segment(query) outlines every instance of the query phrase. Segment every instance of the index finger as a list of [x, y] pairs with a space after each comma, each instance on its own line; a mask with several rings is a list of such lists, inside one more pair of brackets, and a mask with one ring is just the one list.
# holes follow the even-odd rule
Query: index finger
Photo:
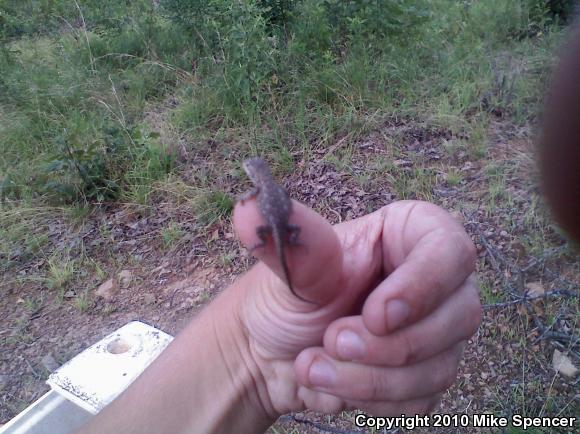
[[383, 231], [383, 254], [387, 271], [394, 270], [368, 297], [363, 308], [363, 322], [371, 333], [380, 336], [406, 325], [413, 323], [429, 314], [448, 297], [457, 290], [475, 269], [476, 250], [471, 240], [461, 225], [448, 213], [435, 205], [419, 202], [397, 203], [399, 206], [387, 209]]

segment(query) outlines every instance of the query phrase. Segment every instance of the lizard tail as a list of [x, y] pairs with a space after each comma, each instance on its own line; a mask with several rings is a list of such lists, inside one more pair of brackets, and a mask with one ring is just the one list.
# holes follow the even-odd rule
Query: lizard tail
[[315, 303], [302, 297], [298, 294], [295, 291], [292, 284], [288, 267], [285, 253], [283, 245], [282, 240], [275, 240], [276, 247], [278, 256], [280, 259], [281, 264], [283, 269], [284, 277], [286, 281], [288, 287], [293, 295], [299, 299], [305, 302], [310, 303]]

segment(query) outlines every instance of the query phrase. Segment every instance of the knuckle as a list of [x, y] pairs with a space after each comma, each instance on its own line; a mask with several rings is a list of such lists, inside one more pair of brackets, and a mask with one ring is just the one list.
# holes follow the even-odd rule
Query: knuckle
[[389, 390], [390, 386], [387, 376], [379, 369], [375, 367], [371, 367], [368, 378], [371, 383], [366, 386], [367, 391], [365, 395], [364, 399], [369, 400], [382, 400], [387, 391]]
[[413, 408], [413, 412], [414, 414], [425, 415], [431, 413], [435, 408], [438, 405], [439, 399], [427, 398], [421, 400], [416, 404], [414, 410]]
[[463, 265], [466, 270], [474, 271], [477, 258], [477, 250], [474, 243], [464, 230], [458, 232], [454, 232], [454, 237], [455, 241], [458, 251], [462, 252]]
[[418, 355], [416, 346], [414, 345], [414, 341], [409, 334], [410, 333], [401, 332], [399, 338], [400, 341], [399, 346], [399, 351], [400, 362], [398, 366], [402, 366], [407, 365], [412, 363], [416, 360]]
[[483, 310], [478, 296], [474, 293], [474, 300], [470, 301], [465, 308], [466, 308], [466, 313], [465, 317], [467, 322], [466, 327], [467, 337], [471, 337], [475, 333], [479, 327], [481, 323], [483, 315]]
[[451, 387], [455, 381], [457, 375], [458, 365], [459, 360], [454, 351], [448, 356], [442, 359], [440, 369], [436, 369], [433, 377], [434, 379], [434, 390], [439, 391], [444, 391]]
[[434, 397], [429, 400], [428, 399], [426, 410], [424, 414], [428, 414], [432, 412], [439, 406], [441, 399], [441, 394], [436, 394]]
[[483, 314], [483, 309], [478, 299], [477, 302], [478, 303], [474, 303], [470, 317], [472, 321], [471, 327], [471, 331], [470, 335], [471, 335], [476, 332], [480, 325], [482, 320]]

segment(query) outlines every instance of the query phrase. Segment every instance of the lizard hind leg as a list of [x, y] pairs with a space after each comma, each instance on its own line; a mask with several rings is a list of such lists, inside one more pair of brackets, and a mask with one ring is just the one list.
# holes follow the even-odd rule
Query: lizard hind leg
[[307, 246], [300, 241], [299, 238], [301, 230], [301, 226], [290, 224], [288, 224], [287, 229], [287, 234], [288, 245], [295, 247], [300, 247], [308, 251]]
[[291, 224], [287, 224], [288, 244], [291, 245], [300, 245], [299, 237], [301, 230], [300, 226]]
[[267, 225], [261, 225], [256, 228], [256, 233], [260, 241], [253, 246], [249, 249], [249, 252], [252, 253], [257, 249], [263, 247], [268, 244], [267, 243], [268, 239], [271, 235], [272, 234], [272, 230], [271, 226]]

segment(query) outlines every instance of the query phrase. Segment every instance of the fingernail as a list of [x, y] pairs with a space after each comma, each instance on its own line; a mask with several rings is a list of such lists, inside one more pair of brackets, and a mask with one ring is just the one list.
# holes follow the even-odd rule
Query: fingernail
[[309, 372], [309, 379], [311, 384], [315, 386], [319, 386], [326, 387], [334, 385], [336, 381], [336, 371], [333, 365], [327, 361], [323, 359], [317, 359], [311, 366]]
[[357, 359], [361, 359], [364, 355], [365, 349], [364, 343], [358, 334], [350, 330], [343, 330], [338, 334], [336, 342], [336, 347], [338, 355], [343, 359], [353, 360]]
[[386, 313], [386, 321], [388, 330], [391, 331], [396, 329], [402, 325], [407, 319], [410, 313], [410, 308], [407, 302], [400, 300], [394, 300], [387, 303], [385, 311]]

